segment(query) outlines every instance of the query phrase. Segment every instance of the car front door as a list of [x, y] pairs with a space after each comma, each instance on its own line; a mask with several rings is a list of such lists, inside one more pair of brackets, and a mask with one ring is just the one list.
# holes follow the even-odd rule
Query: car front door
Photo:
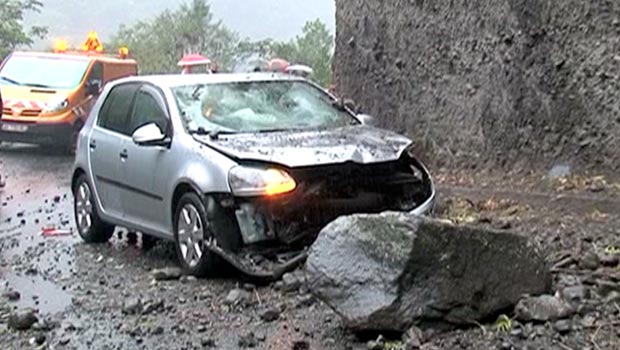
[[[129, 139], [123, 146], [127, 154], [127, 158], [123, 163], [124, 182], [129, 186], [123, 193], [123, 205], [128, 221], [137, 223], [148, 231], [164, 235], [168, 233], [167, 221], [170, 211], [166, 208], [164, 199], [173, 161], [171, 158], [169, 146], [138, 145]], [[139, 128], [150, 123], [155, 123], [164, 134], [171, 135], [168, 109], [164, 97], [159, 89], [150, 85], [143, 85], [137, 92], [133, 110], [130, 120], [130, 129], [132, 133]]]
[[89, 137], [89, 161], [93, 178], [91, 179], [105, 215], [120, 218], [124, 217], [121, 199], [121, 190], [124, 186], [122, 181], [121, 154], [123, 144], [130, 139], [129, 120], [131, 109], [136, 92], [139, 88], [139, 84], [123, 84], [115, 87], [111, 90], [103, 104], [98, 116], [97, 121]]

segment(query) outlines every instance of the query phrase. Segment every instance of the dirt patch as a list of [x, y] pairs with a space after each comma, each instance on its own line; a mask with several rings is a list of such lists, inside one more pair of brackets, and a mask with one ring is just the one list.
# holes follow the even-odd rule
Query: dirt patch
[[384, 125], [412, 136], [423, 153], [438, 166], [461, 167], [480, 167], [501, 166], [507, 168], [530, 169], [535, 166], [564, 163], [580, 169], [615, 170], [620, 166], [620, 155], [616, 151], [620, 145], [620, 101], [617, 97], [620, 80], [620, 4], [612, 1], [585, 2], [576, 0], [558, 1], [544, 0], [497, 1], [492, 3], [457, 0], [380, 2], [337, 0], [337, 44], [335, 62], [335, 81], [339, 95], [355, 97], [365, 112], [375, 115]]

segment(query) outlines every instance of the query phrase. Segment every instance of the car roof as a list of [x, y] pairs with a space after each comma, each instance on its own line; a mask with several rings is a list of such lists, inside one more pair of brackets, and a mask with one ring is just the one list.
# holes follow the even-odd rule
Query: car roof
[[306, 81], [306, 79], [296, 76], [286, 74], [272, 73], [219, 73], [215, 74], [184, 74], [152, 75], [134, 76], [116, 80], [114, 84], [119, 84], [127, 82], [146, 82], [154, 85], [168, 88], [187, 85], [227, 83], [245, 82], [274, 81]]
[[63, 58], [73, 60], [87, 61], [91, 61], [95, 60], [107, 63], [124, 64], [130, 64], [135, 65], [136, 61], [132, 59], [122, 59], [117, 57], [113, 57], [101, 54], [88, 54], [76, 52], [58, 53], [47, 52], [25, 51], [17, 51], [12, 53], [13, 56], [22, 57], [54, 58]]

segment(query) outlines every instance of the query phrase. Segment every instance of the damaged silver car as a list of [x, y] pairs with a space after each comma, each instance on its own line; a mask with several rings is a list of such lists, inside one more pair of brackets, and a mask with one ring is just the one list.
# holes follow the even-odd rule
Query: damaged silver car
[[314, 241], [322, 227], [339, 216], [354, 213], [371, 213], [392, 210], [425, 214], [432, 210], [436, 193], [427, 168], [411, 154], [409, 138], [365, 124], [365, 117], [354, 115], [351, 110], [313, 83], [298, 77], [255, 73], [240, 75], [183, 75], [134, 77], [118, 80], [106, 86], [79, 138], [72, 183], [76, 221], [79, 234], [87, 242], [107, 242], [117, 226], [127, 227], [150, 236], [174, 241], [181, 265], [190, 274], [201, 276], [217, 274], [231, 264], [249, 275], [263, 278], [276, 277], [305, 258], [305, 249]]

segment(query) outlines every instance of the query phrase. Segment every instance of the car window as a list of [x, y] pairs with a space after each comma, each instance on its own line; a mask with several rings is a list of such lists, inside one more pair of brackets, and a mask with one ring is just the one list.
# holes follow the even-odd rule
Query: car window
[[168, 117], [162, 105], [164, 103], [162, 97], [152, 88], [148, 87], [144, 87], [138, 91], [136, 98], [134, 110], [131, 120], [131, 125], [130, 129], [132, 134], [138, 128], [152, 122], [156, 123], [159, 128], [164, 132], [167, 132]]
[[113, 88], [108, 95], [101, 109], [98, 120], [97, 125], [103, 128], [123, 134], [130, 135], [131, 133], [129, 122], [129, 114], [136, 91], [140, 87], [136, 84], [122, 84]]
[[336, 107], [333, 100], [323, 91], [306, 82], [298, 81], [252, 81], [250, 82], [208, 83], [173, 87], [173, 92], [187, 128], [190, 132], [200, 130], [220, 130], [230, 132], [257, 132], [275, 130], [333, 128], [359, 123], [351, 114]]

